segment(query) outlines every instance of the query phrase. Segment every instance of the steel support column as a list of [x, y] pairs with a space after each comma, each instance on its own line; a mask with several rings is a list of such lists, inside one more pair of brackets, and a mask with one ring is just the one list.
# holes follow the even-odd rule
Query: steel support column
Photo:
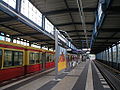
[[16, 12], [19, 13], [20, 13], [21, 7], [21, 1], [23, 0], [16, 0]]
[[111, 65], [113, 68], [113, 47], [111, 47]]
[[118, 45], [116, 45], [116, 69], [118, 69], [118, 58], [119, 60], [118, 56], [119, 57], [118, 53], [119, 49], [118, 51]]
[[106, 61], [105, 61], [107, 65], [107, 50], [105, 50], [105, 56], [106, 60], [105, 58]]
[[41, 44], [40, 47], [41, 48], [44, 46]]
[[110, 52], [108, 47], [108, 64], [110, 67]]
[[45, 17], [46, 16], [42, 15], [42, 28], [45, 29]]
[[107, 65], [109, 65], [109, 49], [107, 49]]
[[13, 38], [14, 37], [10, 36], [10, 42], [13, 42]]
[[59, 31], [55, 30], [55, 52], [56, 50], [55, 55], [55, 80], [59, 79], [58, 78], [58, 59], [59, 55], [58, 44], [58, 32]]

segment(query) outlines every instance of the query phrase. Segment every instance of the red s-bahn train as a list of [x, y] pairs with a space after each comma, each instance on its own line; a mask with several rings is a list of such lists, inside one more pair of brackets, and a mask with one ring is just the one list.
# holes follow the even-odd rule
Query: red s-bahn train
[[54, 56], [55, 52], [41, 49], [35, 48], [29, 46], [25, 46], [18, 44], [13, 43], [4, 41], [0, 41], [0, 82], [1, 82], [12, 79], [13, 78], [15, 78], [26, 74], [35, 72], [44, 70], [52, 68], [55, 66], [54, 60]]

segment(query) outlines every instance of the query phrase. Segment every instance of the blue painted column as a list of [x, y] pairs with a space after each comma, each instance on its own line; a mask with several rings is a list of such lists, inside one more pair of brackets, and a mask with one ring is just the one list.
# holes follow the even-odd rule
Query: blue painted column
[[20, 13], [21, 7], [21, 1], [23, 0], [16, 0], [16, 12], [19, 13]]
[[42, 15], [42, 28], [45, 29], [45, 17], [46, 16]]

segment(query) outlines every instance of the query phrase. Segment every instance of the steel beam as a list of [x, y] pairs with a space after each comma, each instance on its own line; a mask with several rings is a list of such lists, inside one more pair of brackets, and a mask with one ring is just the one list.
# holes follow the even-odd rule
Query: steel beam
[[[56, 10], [47, 12], [43, 12], [43, 13], [45, 16], [49, 15], [53, 15], [65, 13], [74, 12], [78, 12], [78, 8], [69, 8], [69, 12], [68, 9]], [[96, 10], [96, 8], [83, 8], [83, 11], [86, 12], [95, 12]]]
[[[84, 30], [70, 30], [65, 32], [69, 33], [73, 33], [80, 32], [84, 32]], [[92, 32], [92, 30], [87, 30], [87, 32]]]
[[40, 44], [43, 46], [53, 46], [55, 44]]
[[100, 32], [120, 32], [120, 28], [102, 28], [101, 27]]
[[50, 41], [54, 41], [49, 39], [44, 40], [46, 39], [42, 40], [36, 40], [30, 41], [31, 43], [34, 42], [45, 42], [48, 41], [46, 42]]
[[[65, 26], [70, 25], [74, 25], [77, 24], [75, 25], [79, 24], [77, 25], [81, 24], [82, 26], [82, 23], [80, 22], [72, 22], [68, 23], [64, 23], [60, 24], [55, 24], [55, 27]], [[95, 23], [91, 22], [86, 22], [86, 24], [94, 25], [93, 24]]]
[[43, 33], [41, 33], [26, 33], [22, 34], [12, 35], [14, 37], [18, 37], [23, 36], [21, 37], [26, 36], [39, 35]]
[[[22, 35], [24, 35], [24, 33], [20, 31], [17, 30], [18, 30], [7, 26], [5, 25], [2, 25], [0, 24], [2, 26], [11, 30], [21, 33]], [[31, 36], [32, 38], [37, 39], [37, 40], [34, 41], [30, 41], [31, 44], [32, 42], [43, 42], [42, 40], [40, 41], [39, 38], [36, 38], [37, 37]], [[46, 41], [44, 41], [46, 43], [46, 41], [47, 41], [48, 44], [50, 44], [50, 43], [48, 43], [48, 41], [52, 41], [52, 40], [48, 40], [48, 41], [46, 40]]]
[[14, 17], [14, 16], [18, 17], [18, 21], [22, 22], [23, 23], [28, 26], [29, 26], [35, 30], [42, 33], [51, 38], [54, 40], [54, 36], [45, 31], [42, 27], [36, 24], [30, 20], [26, 17], [24, 17], [24, 15], [17, 13], [15, 9], [14, 11], [12, 8], [6, 6], [8, 5], [4, 4], [6, 3], [0, 2], [0, 8], [1, 6], [0, 10], [1, 10], [10, 15]]
[[16, 32], [24, 34], [24, 33], [18, 30], [5, 25], [1, 24], [0, 25], [0, 26], [4, 27]]
[[113, 37], [98, 37], [97, 40], [99, 39], [103, 40], [101, 39], [112, 40], [119, 40], [120, 38], [119, 36], [119, 38]]
[[[69, 36], [72, 37], [84, 37], [84, 35], [71, 35], [73, 36]], [[91, 37], [91, 35], [86, 35], [89, 37]]]
[[106, 14], [111, 15], [120, 15], [119, 8], [120, 10], [120, 6], [112, 6], [107, 10]]
[[18, 18], [16, 17], [7, 17], [3, 18], [0, 18], [0, 24], [1, 24], [12, 21]]

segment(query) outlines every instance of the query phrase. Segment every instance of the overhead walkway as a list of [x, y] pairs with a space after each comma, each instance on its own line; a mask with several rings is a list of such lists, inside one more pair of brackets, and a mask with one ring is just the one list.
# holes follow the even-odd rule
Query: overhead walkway
[[[58, 78], [62, 80], [58, 81], [56, 81], [54, 80], [55, 76], [53, 69], [46, 71], [46, 73], [40, 73], [30, 76], [26, 78], [21, 79], [21, 80], [10, 83], [5, 85], [3, 84], [0, 89], [1, 90], [62, 90], [60, 89], [65, 90], [111, 90], [113, 89], [112, 87], [109, 82], [107, 79], [106, 79], [104, 70], [105, 71], [107, 70], [109, 72], [106, 68], [101, 65], [101, 63], [94, 61], [89, 61], [89, 60], [85, 62], [82, 62], [73, 69], [70, 69], [69, 72], [65, 72], [59, 75]], [[103, 72], [99, 71], [99, 68], [101, 68]], [[115, 89], [113, 90], [118, 90], [120, 89]], [[97, 64], [97, 68], [96, 66]], [[119, 88], [118, 86], [117, 88]]]

